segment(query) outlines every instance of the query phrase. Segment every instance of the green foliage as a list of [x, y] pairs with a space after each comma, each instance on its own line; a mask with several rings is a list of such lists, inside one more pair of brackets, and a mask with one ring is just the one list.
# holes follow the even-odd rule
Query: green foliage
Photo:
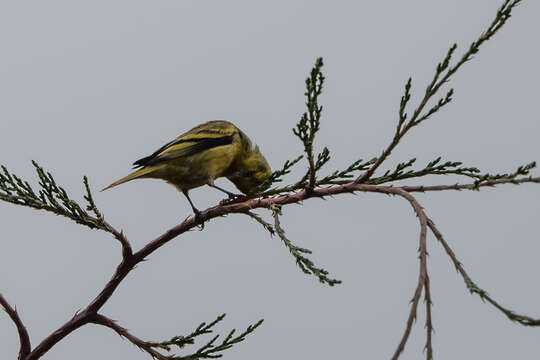
[[275, 235], [276, 231], [275, 232], [274, 226], [267, 222], [261, 217], [257, 214], [250, 211], [244, 213], [254, 219], [255, 221], [262, 225], [265, 230], [269, 232], [271, 236]]
[[407, 162], [398, 164], [392, 173], [389, 169], [381, 176], [370, 179], [367, 183], [372, 184], [380, 184], [412, 178], [421, 177], [428, 175], [459, 175], [475, 179], [475, 184], [478, 186], [486, 182], [499, 179], [511, 179], [523, 175], [528, 175], [530, 170], [536, 166], [535, 161], [526, 165], [520, 166], [516, 172], [509, 174], [498, 174], [494, 175], [487, 173], [482, 174], [478, 168], [474, 167], [461, 167], [462, 163], [448, 161], [444, 163], [440, 163], [441, 157], [438, 158], [428, 163], [423, 169], [404, 171], [415, 163], [416, 159], [412, 159]]
[[[316, 157], [314, 151], [314, 142], [321, 125], [322, 107], [319, 103], [319, 98], [322, 93], [325, 77], [322, 72], [323, 62], [322, 58], [317, 59], [306, 81], [306, 109], [293, 131], [294, 135], [302, 142], [309, 166], [307, 172], [297, 181], [289, 185], [270, 189], [273, 184], [280, 182], [302, 158], [302, 155], [291, 161], [286, 161], [283, 167], [275, 172], [259, 189], [264, 192], [258, 195], [265, 197], [281, 194], [287, 194], [303, 189], [307, 191], [316, 187], [347, 184], [357, 177], [356, 182], [376, 185], [381, 184], [393, 183], [400, 180], [439, 175], [455, 175], [475, 179], [475, 188], [490, 181], [500, 179], [514, 179], [527, 174], [536, 164], [532, 163], [522, 166], [515, 173], [496, 174], [484, 173], [478, 168], [465, 166], [459, 161], [451, 161], [441, 162], [440, 156], [419, 170], [411, 169], [416, 162], [415, 158], [399, 164], [392, 170], [387, 170], [380, 176], [372, 177], [376, 170], [390, 155], [393, 149], [398, 145], [409, 130], [429, 119], [452, 101], [454, 89], [447, 90], [445, 95], [429, 107], [431, 101], [464, 63], [472, 59], [472, 56], [478, 52], [480, 46], [497, 32], [509, 18], [512, 10], [520, 1], [516, 0], [512, 1], [506, 0], [497, 12], [495, 19], [476, 41], [472, 42], [469, 48], [456, 63], [452, 65], [452, 59], [458, 47], [456, 43], [450, 47], [442, 61], [437, 64], [433, 78], [426, 88], [424, 96], [409, 118], [407, 108], [411, 98], [412, 78], [409, 78], [405, 85], [399, 108], [398, 121], [392, 141], [380, 156], [367, 161], [357, 160], [343, 170], [337, 170], [318, 179], [317, 174], [331, 159], [330, 152], [326, 146]], [[340, 281], [328, 279], [326, 270], [316, 268], [311, 261], [301, 254], [312, 253], [307, 249], [297, 247], [288, 240], [279, 222], [280, 209], [272, 209], [275, 224], [273, 227], [257, 215], [248, 214], [260, 223], [272, 234], [277, 233], [295, 258], [302, 271], [318, 276], [321, 282], [332, 285]]]
[[[237, 329], [232, 329], [218, 345], [216, 342], [221, 335], [216, 335], [190, 355], [180, 356], [172, 355], [166, 357], [171, 360], [191, 360], [215, 358], [219, 358], [223, 356], [222, 352], [232, 347], [232, 346], [245, 340], [245, 337], [250, 334], [264, 322], [263, 318], [253, 325], [249, 325], [246, 330], [234, 337]], [[194, 345], [196, 337], [203, 335], [213, 333], [215, 325], [222, 321], [227, 314], [222, 314], [209, 324], [201, 323], [193, 332], [186, 336], [177, 336], [167, 341], [151, 343], [147, 344], [152, 347], [166, 350], [170, 352], [174, 346], [181, 350], [187, 345]]]
[[[322, 108], [319, 104], [318, 99], [322, 91], [325, 78], [321, 71], [323, 64], [323, 58], [317, 58], [315, 65], [311, 71], [310, 75], [306, 80], [306, 90], [305, 95], [307, 99], [306, 101], [307, 111], [303, 113], [302, 117], [293, 130], [293, 132], [302, 142], [304, 146], [304, 150], [307, 156], [309, 167], [305, 177], [308, 179], [308, 188], [314, 188], [315, 184], [315, 175], [317, 170], [317, 166], [314, 160], [313, 145], [316, 133], [319, 131]], [[329, 156], [328, 148], [325, 155], [322, 153], [318, 155], [318, 161], [324, 161], [324, 158]], [[322, 167], [323, 163], [318, 168]]]
[[265, 230], [269, 232], [272, 236], [277, 234], [289, 251], [291, 255], [295, 258], [296, 263], [301, 270], [306, 274], [316, 276], [321, 283], [331, 286], [342, 283], [339, 280], [328, 278], [329, 272], [324, 269], [316, 267], [312, 260], [311, 260], [304, 255], [308, 254], [312, 254], [312, 251], [306, 248], [299, 247], [293, 244], [291, 240], [286, 237], [285, 232], [281, 225], [280, 218], [279, 218], [282, 214], [282, 206], [274, 205], [271, 209], [274, 221], [274, 225], [267, 222], [258, 215], [250, 211], [244, 213], [249, 216], [264, 227]]
[[481, 185], [488, 183], [494, 180], [505, 179], [515, 179], [519, 177], [528, 175], [530, 174], [530, 170], [536, 167], [536, 162], [532, 162], [525, 165], [519, 166], [516, 171], [512, 173], [496, 174], [484, 174], [477, 176], [477, 179], [474, 184], [474, 190], [478, 190]]
[[401, 99], [399, 111], [399, 119], [397, 127], [395, 132], [394, 139], [394, 140], [398, 140], [395, 138], [401, 133], [401, 129], [408, 116], [409, 115], [405, 112], [407, 104], [409, 101], [411, 96], [410, 92], [412, 83], [412, 78], [409, 78], [405, 86], [405, 92]]
[[[39, 179], [40, 190], [35, 192], [29, 183], [23, 180], [15, 174], [9, 172], [5, 166], [1, 166], [2, 171], [0, 174], [0, 199], [4, 201], [19, 205], [45, 210], [59, 215], [67, 217], [78, 223], [93, 229], [99, 229], [111, 232], [110, 228], [104, 220], [94, 201], [88, 184], [88, 180], [86, 176], [83, 177], [83, 182], [85, 187], [86, 193], [84, 197], [88, 204], [85, 208], [70, 198], [64, 188], [57, 184], [51, 173], [47, 172], [34, 161], [32, 161]], [[93, 216], [87, 212], [93, 212]]]
[[349, 182], [351, 178], [355, 177], [355, 173], [360, 171], [364, 171], [368, 169], [373, 164], [374, 164], [377, 158], [372, 159], [367, 161], [360, 159], [354, 162], [343, 170], [337, 170], [318, 181], [317, 180], [317, 185], [321, 186], [322, 185], [343, 184]]
[[273, 172], [268, 179], [261, 184], [256, 191], [256, 193], [264, 192], [266, 190], [273, 184], [282, 181], [282, 177], [290, 173], [292, 167], [298, 163], [303, 157], [303, 155], [301, 155], [296, 158], [292, 160], [287, 160], [284, 164], [282, 168]]
[[327, 270], [316, 267], [312, 260], [311, 260], [304, 255], [309, 254], [313, 254], [311, 250], [294, 245], [290, 239], [288, 239], [282, 226], [279, 217], [282, 216], [282, 207], [278, 205], [275, 205], [271, 207], [272, 214], [274, 221], [273, 225], [267, 222], [258, 215], [250, 211], [244, 213], [249, 216], [264, 227], [264, 229], [270, 233], [272, 237], [277, 234], [294, 258], [297, 265], [305, 274], [316, 276], [321, 283], [331, 286], [342, 283], [340, 280], [332, 279], [328, 277], [329, 273]]
[[[406, 109], [411, 96], [412, 81], [410, 77], [405, 86], [405, 90], [400, 102], [399, 113], [399, 119], [392, 142], [387, 150], [378, 158], [373, 158], [367, 161], [357, 160], [343, 170], [337, 170], [317, 180], [316, 174], [331, 160], [330, 152], [326, 146], [315, 158], [313, 154], [313, 145], [316, 133], [320, 130], [322, 107], [318, 102], [324, 80], [322, 69], [323, 63], [321, 58], [317, 60], [306, 81], [307, 110], [302, 116], [293, 133], [302, 141], [309, 163], [309, 169], [299, 180], [292, 184], [281, 187], [269, 189], [272, 185], [283, 181], [283, 177], [291, 172], [292, 168], [302, 159], [302, 155], [292, 160], [287, 160], [282, 168], [274, 172], [271, 176], [259, 189], [266, 192], [258, 194], [264, 197], [279, 194], [286, 194], [308, 187], [312, 184], [316, 187], [331, 185], [341, 185], [349, 182], [361, 172], [373, 172], [389, 155], [391, 151], [401, 140], [407, 131], [423, 122], [442, 109], [446, 105], [451, 102], [454, 90], [450, 89], [447, 94], [425, 112], [422, 111], [429, 100], [462, 64], [470, 59], [469, 51], [477, 51], [482, 41], [476, 41], [474, 47], [468, 51], [456, 65], [450, 67], [451, 59], [457, 48], [456, 44], [451, 46], [444, 59], [437, 65], [435, 75], [426, 89], [425, 96], [421, 103], [415, 110], [413, 116], [409, 119]], [[412, 159], [407, 162], [399, 163], [393, 171], [388, 170], [381, 176], [371, 178], [371, 173], [363, 182], [370, 184], [381, 184], [401, 180], [436, 175], [454, 175], [463, 176], [475, 179], [475, 184], [479, 185], [492, 180], [507, 178], [513, 178], [523, 175], [527, 175], [529, 170], [535, 167], [535, 162], [520, 167], [515, 173], [496, 174], [484, 173], [476, 167], [464, 167], [461, 161], [449, 161], [442, 163], [440, 156], [419, 170], [410, 169], [417, 159]], [[492, 35], [493, 29], [486, 33]], [[309, 182], [312, 175], [314, 183]]]
[[279, 217], [282, 213], [281, 206], [276, 205], [272, 207], [272, 212], [274, 220], [274, 227], [275, 231], [288, 249], [291, 254], [296, 259], [296, 263], [298, 266], [305, 274], [317, 276], [320, 282], [332, 286], [341, 283], [341, 280], [332, 279], [327, 276], [329, 272], [321, 268], [317, 268], [311, 260], [304, 256], [306, 254], [312, 254], [312, 251], [308, 249], [296, 246], [286, 237], [285, 232], [281, 225]]

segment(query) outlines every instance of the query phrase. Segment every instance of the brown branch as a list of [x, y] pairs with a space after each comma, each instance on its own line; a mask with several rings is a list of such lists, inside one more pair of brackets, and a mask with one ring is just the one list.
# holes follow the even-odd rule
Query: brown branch
[[402, 197], [409, 201], [419, 219], [420, 224], [419, 251], [420, 267], [417, 285], [411, 302], [411, 308], [404, 333], [401, 340], [392, 357], [392, 360], [397, 360], [403, 351], [406, 344], [415, 320], [419, 301], [424, 287], [428, 278], [427, 265], [427, 247], [426, 243], [427, 223], [427, 217], [423, 209], [414, 197], [407, 192], [400, 188], [392, 188], [395, 190], [393, 193]]
[[122, 254], [124, 259], [128, 259], [133, 253], [132, 248], [130, 243], [124, 234], [122, 230], [120, 231], [117, 230], [107, 222], [104, 219], [103, 222], [107, 228], [108, 231], [113, 234], [113, 235], [120, 243], [122, 247]]
[[349, 184], [323, 189], [317, 189], [310, 192], [303, 190], [293, 194], [273, 198], [248, 200], [242, 203], [219, 205], [201, 212], [198, 217], [188, 217], [181, 223], [150, 242], [140, 250], [127, 257], [124, 257], [110, 280], [92, 302], [83, 310], [43, 340], [26, 356], [25, 360], [34, 360], [38, 359], [60, 341], [78, 328], [90, 322], [92, 318], [110, 298], [118, 286], [133, 268], [151, 254], [165, 244], [181, 234], [194, 228], [199, 225], [212, 219], [232, 213], [244, 213], [255, 208], [269, 208], [275, 204], [285, 204], [296, 203], [311, 197], [322, 197], [334, 194], [351, 192], [362, 189], [378, 192], [384, 192], [384, 188], [388, 188], [392, 194], [394, 188], [369, 185]]
[[0, 304], [14, 323], [17, 329], [19, 337], [20, 343], [20, 348], [18, 358], [20, 360], [24, 359], [26, 355], [30, 352], [31, 348], [30, 340], [28, 333], [17, 312], [16, 308], [10, 306], [6, 300], [0, 292]]
[[515, 184], [517, 185], [525, 183], [540, 183], [540, 177], [534, 177], [530, 176], [532, 177], [527, 177], [518, 179], [512, 178], [503, 178], [495, 180], [490, 180], [477, 184], [473, 183], [465, 184], [440, 185], [428, 186], [402, 186], [403, 189], [408, 192], [426, 192], [430, 191], [463, 190], [476, 190], [481, 187], [492, 187], [496, 185], [505, 184]]
[[147, 352], [149, 354], [154, 358], [160, 360], [169, 360], [169, 357], [164, 355], [153, 349], [150, 343], [146, 341], [142, 340], [137, 337], [133, 335], [126, 329], [116, 323], [116, 321], [105, 316], [100, 314], [96, 314], [91, 318], [90, 322], [96, 324], [105, 326], [110, 328], [116, 332], [117, 334], [126, 339], [143, 351]]
[[432, 335], [434, 330], [432, 320], [432, 304], [430, 288], [430, 284], [429, 275], [426, 276], [424, 287], [424, 291], [425, 299], [424, 299], [426, 307], [426, 321], [425, 325], [426, 331], [426, 342], [425, 346], [426, 356], [426, 360], [433, 360]]
[[[116, 289], [132, 269], [155, 251], [176, 237], [212, 219], [234, 213], [247, 213], [253, 209], [262, 208], [270, 209], [273, 205], [284, 205], [301, 202], [310, 198], [322, 198], [333, 195], [358, 192], [369, 192], [398, 195], [407, 199], [413, 206], [417, 214], [424, 214], [421, 208], [409, 192], [414, 191], [425, 191], [436, 190], [430, 187], [403, 187], [363, 184], [351, 182], [346, 184], [324, 188], [318, 188], [308, 191], [304, 189], [295, 193], [269, 198], [250, 199], [238, 203], [217, 205], [202, 212], [196, 217], [189, 217], [150, 242], [138, 251], [128, 256], [124, 256], [111, 279], [91, 303], [83, 310], [47, 337], [26, 356], [25, 360], [34, 360], [38, 359], [57, 343], [76, 329], [90, 322], [92, 318], [110, 298]], [[484, 186], [507, 183], [540, 182], [540, 178], [525, 178], [527, 179], [511, 180], [502, 179], [479, 185]], [[421, 267], [425, 268], [425, 239], [421, 241], [420, 249]], [[474, 184], [469, 185], [448, 185], [444, 188], [437, 190], [464, 189], [472, 188]], [[423, 286], [426, 272], [424, 268], [421, 275], [422, 280], [420, 291]], [[421, 224], [425, 215], [419, 215]], [[415, 292], [415, 298], [421, 295]]]
[[361, 175], [354, 181], [357, 183], [364, 183], [371, 178], [371, 177], [377, 169], [388, 157], [391, 153], [394, 148], [398, 145], [399, 141], [404, 134], [412, 127], [413, 122], [411, 120], [396, 137], [395, 136], [390, 144], [381, 154], [377, 159], [375, 163], [365, 172]]
[[488, 302], [504, 314], [508, 318], [513, 321], [515, 321], [525, 326], [534, 326], [532, 327], [540, 326], [540, 319], [535, 319], [528, 316], [518, 314], [504, 307], [488, 295], [486, 291], [478, 287], [472, 280], [465, 270], [453, 251], [445, 240], [440, 232], [436, 227], [432, 220], [428, 218], [428, 226], [441, 244], [452, 261], [456, 269], [463, 279], [470, 292], [479, 295], [481, 299]]

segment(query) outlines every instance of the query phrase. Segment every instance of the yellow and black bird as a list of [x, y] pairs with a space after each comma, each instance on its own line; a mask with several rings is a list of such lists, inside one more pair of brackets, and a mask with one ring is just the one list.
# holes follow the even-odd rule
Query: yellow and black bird
[[205, 185], [208, 185], [226, 193], [231, 199], [236, 195], [215, 185], [214, 180], [221, 177], [226, 177], [244, 194], [249, 195], [271, 175], [271, 169], [262, 153], [241, 130], [231, 123], [226, 121], [211, 121], [195, 127], [160, 148], [152, 154], [134, 162], [134, 166], [139, 169], [106, 187], [102, 191], [134, 179], [143, 178], [153, 178], [162, 179], [174, 186], [186, 196], [195, 214], [199, 213], [188, 195], [188, 190]]

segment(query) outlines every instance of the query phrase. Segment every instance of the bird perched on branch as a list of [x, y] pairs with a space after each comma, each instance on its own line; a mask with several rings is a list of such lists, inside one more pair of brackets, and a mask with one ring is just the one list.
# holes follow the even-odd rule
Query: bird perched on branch
[[215, 185], [214, 180], [221, 177], [227, 177], [243, 193], [247, 195], [251, 194], [271, 175], [271, 169], [258, 147], [253, 145], [250, 139], [243, 132], [230, 122], [224, 121], [211, 121], [195, 127], [160, 148], [152, 154], [134, 162], [134, 166], [139, 169], [104, 188], [102, 191], [134, 179], [143, 178], [153, 178], [162, 179], [174, 186], [186, 196], [195, 214], [199, 214], [199, 210], [194, 205], [188, 194], [188, 190], [205, 185], [208, 185], [226, 193], [231, 199], [239, 196]]

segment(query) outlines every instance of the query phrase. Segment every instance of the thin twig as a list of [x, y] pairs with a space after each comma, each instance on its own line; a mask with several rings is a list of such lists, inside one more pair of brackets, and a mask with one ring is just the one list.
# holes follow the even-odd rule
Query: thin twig
[[70, 198], [64, 188], [58, 185], [51, 173], [46, 171], [34, 161], [32, 163], [38, 176], [41, 190], [35, 192], [28, 182], [9, 172], [5, 166], [0, 166], [0, 200], [24, 206], [28, 206], [37, 209], [41, 209], [52, 212], [58, 215], [64, 216], [78, 223], [89, 227], [93, 229], [100, 229], [111, 233], [121, 243], [124, 260], [132, 254], [132, 249], [130, 243], [120, 230], [119, 232], [105, 220], [103, 215], [99, 210], [96, 205], [89, 186], [88, 178], [84, 175], [83, 182], [86, 193], [83, 197], [87, 202], [86, 208]]
[[14, 323], [17, 329], [19, 337], [20, 343], [20, 348], [18, 358], [19, 360], [23, 360], [30, 351], [31, 347], [29, 336], [25, 326], [19, 316], [15, 307], [11, 307], [7, 301], [0, 292], [0, 304]]
[[499, 304], [499, 303], [489, 296], [487, 292], [476, 285], [464, 269], [461, 263], [457, 258], [455, 254], [443, 237], [439, 230], [436, 227], [432, 220], [428, 219], [428, 226], [441, 244], [450, 258], [459, 274], [461, 275], [467, 287], [470, 292], [478, 295], [483, 300], [488, 302], [504, 314], [508, 318], [513, 321], [520, 323], [521, 325], [535, 327], [540, 325], [540, 319], [535, 319], [528, 316], [518, 314], [513, 311], [506, 308]]
[[433, 330], [432, 313], [432, 304], [430, 286], [430, 282], [429, 275], [426, 275], [425, 283], [424, 288], [424, 298], [426, 309], [426, 321], [425, 325], [426, 331], [426, 342], [425, 346], [426, 356], [426, 360], [432, 360], [433, 358], [432, 336], [434, 329]]
[[462, 65], [472, 59], [473, 55], [477, 54], [481, 45], [492, 37], [506, 22], [510, 18], [512, 9], [519, 4], [521, 0], [506, 0], [498, 10], [494, 19], [487, 29], [481, 34], [477, 40], [472, 42], [468, 50], [464, 53], [459, 61], [454, 66], [450, 66], [450, 60], [457, 47], [456, 43], [451, 46], [442, 62], [438, 64], [433, 79], [426, 89], [425, 94], [409, 121], [404, 123], [407, 116], [405, 112], [405, 107], [410, 97], [411, 80], [409, 79], [405, 88], [405, 95], [402, 97], [400, 109], [400, 116], [395, 134], [391, 142], [378, 158], [376, 162], [364, 173], [354, 181], [358, 183], [365, 183], [374, 173], [379, 166], [386, 160], [405, 134], [412, 128], [428, 118], [442, 107], [451, 101], [453, 93], [453, 89], [449, 90], [444, 98], [441, 98], [438, 103], [422, 115], [425, 107], [444, 84], [448, 82], [452, 76], [460, 69]]
[[126, 236], [124, 235], [123, 230], [119, 231], [117, 230], [106, 221], [104, 219], [103, 222], [106, 227], [110, 233], [112, 233], [115, 238], [116, 239], [120, 242], [122, 249], [122, 254], [124, 259], [128, 259], [133, 253], [131, 245]]
[[250, 325], [242, 332], [236, 336], [232, 336], [236, 333], [236, 329], [232, 329], [223, 339], [220, 344], [216, 343], [220, 336], [219, 334], [210, 339], [207, 343], [203, 345], [193, 353], [185, 356], [171, 356], [169, 360], [191, 360], [206, 359], [219, 358], [224, 356], [220, 353], [232, 347], [236, 344], [244, 341], [247, 335], [251, 334], [253, 332], [265, 321], [262, 319]]
[[428, 278], [427, 265], [427, 247], [426, 243], [427, 223], [427, 217], [423, 209], [414, 197], [402, 189], [400, 188], [393, 188], [392, 193], [400, 196], [409, 201], [419, 219], [420, 225], [419, 248], [419, 252], [420, 266], [418, 279], [415, 291], [411, 303], [411, 307], [405, 330], [401, 340], [392, 357], [392, 360], [397, 360], [403, 351], [406, 344], [415, 320], [419, 301], [424, 287]]
[[[276, 205], [271, 207], [272, 213], [274, 220], [274, 228], [277, 234], [289, 251], [290, 253], [295, 259], [298, 266], [305, 274], [317, 276], [320, 282], [332, 286], [341, 283], [341, 280], [333, 279], [328, 277], [329, 273], [326, 269], [316, 267], [312, 260], [306, 257], [305, 254], [312, 254], [311, 250], [294, 245], [291, 240], [287, 238], [284, 230], [281, 225], [279, 217], [281, 214], [281, 206]], [[305, 191], [311, 192], [310, 188]]]
[[458, 190], [456, 191], [465, 190], [477, 190], [481, 187], [494, 187], [495, 185], [508, 184], [513, 184], [517, 185], [525, 183], [540, 183], [540, 177], [534, 177], [530, 177], [520, 178], [519, 179], [511, 178], [505, 178], [494, 180], [486, 181], [479, 184], [475, 183], [463, 184], [454, 184], [444, 185], [424, 186], [423, 185], [417, 186], [402, 186], [403, 189], [408, 192], [424, 192], [435, 191]]
[[269, 223], [265, 221], [262, 217], [257, 214], [250, 211], [245, 211], [247, 212], [243, 213], [250, 217], [263, 226], [264, 229], [269, 232], [271, 236], [275, 235], [275, 230], [272, 224]]
[[126, 339], [143, 351], [147, 352], [149, 354], [154, 358], [160, 360], [169, 360], [169, 357], [164, 355], [153, 349], [149, 342], [144, 341], [133, 335], [125, 328], [119, 325], [118, 325], [116, 321], [105, 316], [100, 314], [96, 314], [90, 318], [90, 322], [96, 324], [105, 326], [114, 330], [117, 334]]
[[193, 331], [189, 335], [185, 336], [179, 335], [180, 336], [175, 336], [169, 340], [160, 342], [148, 342], [149, 345], [155, 348], [160, 348], [166, 350], [170, 352], [172, 346], [175, 346], [182, 350], [186, 345], [192, 345], [195, 343], [195, 339], [199, 336], [207, 334], [211, 334], [214, 330], [213, 328], [225, 318], [226, 314], [223, 313], [210, 323], [203, 322]]

